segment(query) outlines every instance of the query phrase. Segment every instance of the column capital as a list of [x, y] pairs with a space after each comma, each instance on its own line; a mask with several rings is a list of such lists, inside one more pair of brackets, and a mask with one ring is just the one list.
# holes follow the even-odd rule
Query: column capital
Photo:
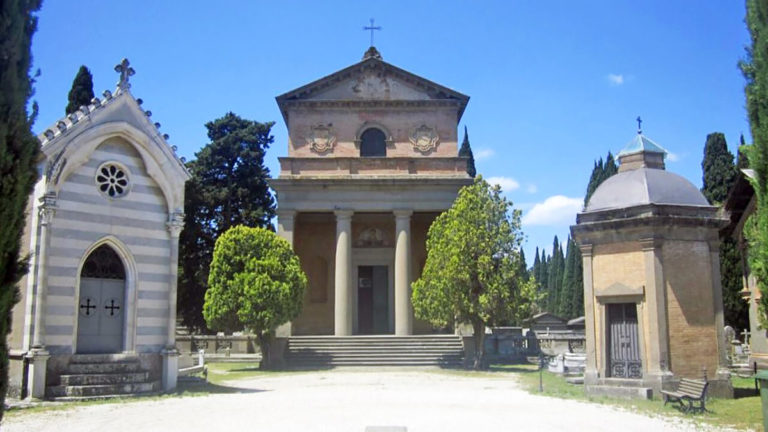
[[276, 212], [276, 217], [277, 215], [278, 219], [285, 218], [294, 218], [297, 214], [297, 210], [287, 209], [281, 210], [283, 209], [278, 209]]
[[663, 239], [657, 238], [645, 238], [640, 240], [640, 244], [643, 251], [651, 251], [655, 250], [661, 246], [663, 242]]
[[51, 223], [57, 207], [56, 203], [57, 197], [56, 192], [49, 192], [39, 198], [40, 204], [38, 208], [39, 216], [41, 225], [48, 225]]
[[170, 233], [172, 238], [178, 238], [184, 226], [184, 214], [180, 212], [170, 213], [166, 226]]
[[354, 215], [354, 211], [349, 209], [335, 209], [334, 213], [338, 221], [339, 220], [350, 219]]
[[396, 218], [404, 218], [406, 219], [411, 217], [413, 213], [413, 210], [409, 209], [396, 209], [392, 211]]
[[591, 257], [593, 253], [593, 245], [591, 244], [579, 244], [578, 246], [583, 257]]

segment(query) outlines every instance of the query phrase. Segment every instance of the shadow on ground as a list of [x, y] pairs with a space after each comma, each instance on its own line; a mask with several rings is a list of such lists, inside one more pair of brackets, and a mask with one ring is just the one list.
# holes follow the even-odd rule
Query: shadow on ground
[[176, 390], [176, 392], [180, 394], [189, 392], [190, 393], [228, 394], [239, 394], [258, 393], [267, 391], [269, 390], [263, 390], [250, 388], [246, 388], [216, 384], [208, 382], [185, 382], [179, 384]]

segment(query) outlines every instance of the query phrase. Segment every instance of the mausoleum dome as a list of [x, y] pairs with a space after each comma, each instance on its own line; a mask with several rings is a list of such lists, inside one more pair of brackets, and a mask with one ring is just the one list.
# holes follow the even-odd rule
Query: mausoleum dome
[[586, 206], [585, 212], [590, 212], [619, 209], [651, 204], [660, 205], [689, 206], [711, 206], [703, 195], [689, 180], [664, 169], [664, 158], [667, 152], [660, 146], [639, 132], [637, 136], [630, 141], [618, 155], [620, 165], [619, 172], [602, 183], [593, 194]]

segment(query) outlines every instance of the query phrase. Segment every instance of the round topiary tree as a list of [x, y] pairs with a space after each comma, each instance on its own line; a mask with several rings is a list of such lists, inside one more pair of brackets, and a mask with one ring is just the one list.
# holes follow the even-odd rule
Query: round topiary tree
[[301, 310], [303, 295], [307, 285], [307, 279], [289, 243], [269, 230], [236, 225], [220, 236], [215, 245], [203, 310], [204, 317], [209, 328], [229, 332], [246, 329], [253, 332], [258, 338], [262, 354], [261, 369], [267, 369], [274, 365], [270, 350], [275, 330], [278, 326], [296, 318]]

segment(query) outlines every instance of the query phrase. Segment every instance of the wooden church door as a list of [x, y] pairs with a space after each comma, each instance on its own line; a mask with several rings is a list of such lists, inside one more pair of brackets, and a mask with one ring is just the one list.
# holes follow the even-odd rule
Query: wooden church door
[[607, 304], [609, 360], [609, 377], [638, 379], [642, 378], [642, 365], [638, 332], [637, 308], [635, 303]]
[[91, 253], [85, 263], [81, 272], [78, 311], [77, 352], [82, 353], [114, 353], [121, 352], [123, 347], [125, 288], [125, 269], [121, 260], [112, 248], [103, 244]]

